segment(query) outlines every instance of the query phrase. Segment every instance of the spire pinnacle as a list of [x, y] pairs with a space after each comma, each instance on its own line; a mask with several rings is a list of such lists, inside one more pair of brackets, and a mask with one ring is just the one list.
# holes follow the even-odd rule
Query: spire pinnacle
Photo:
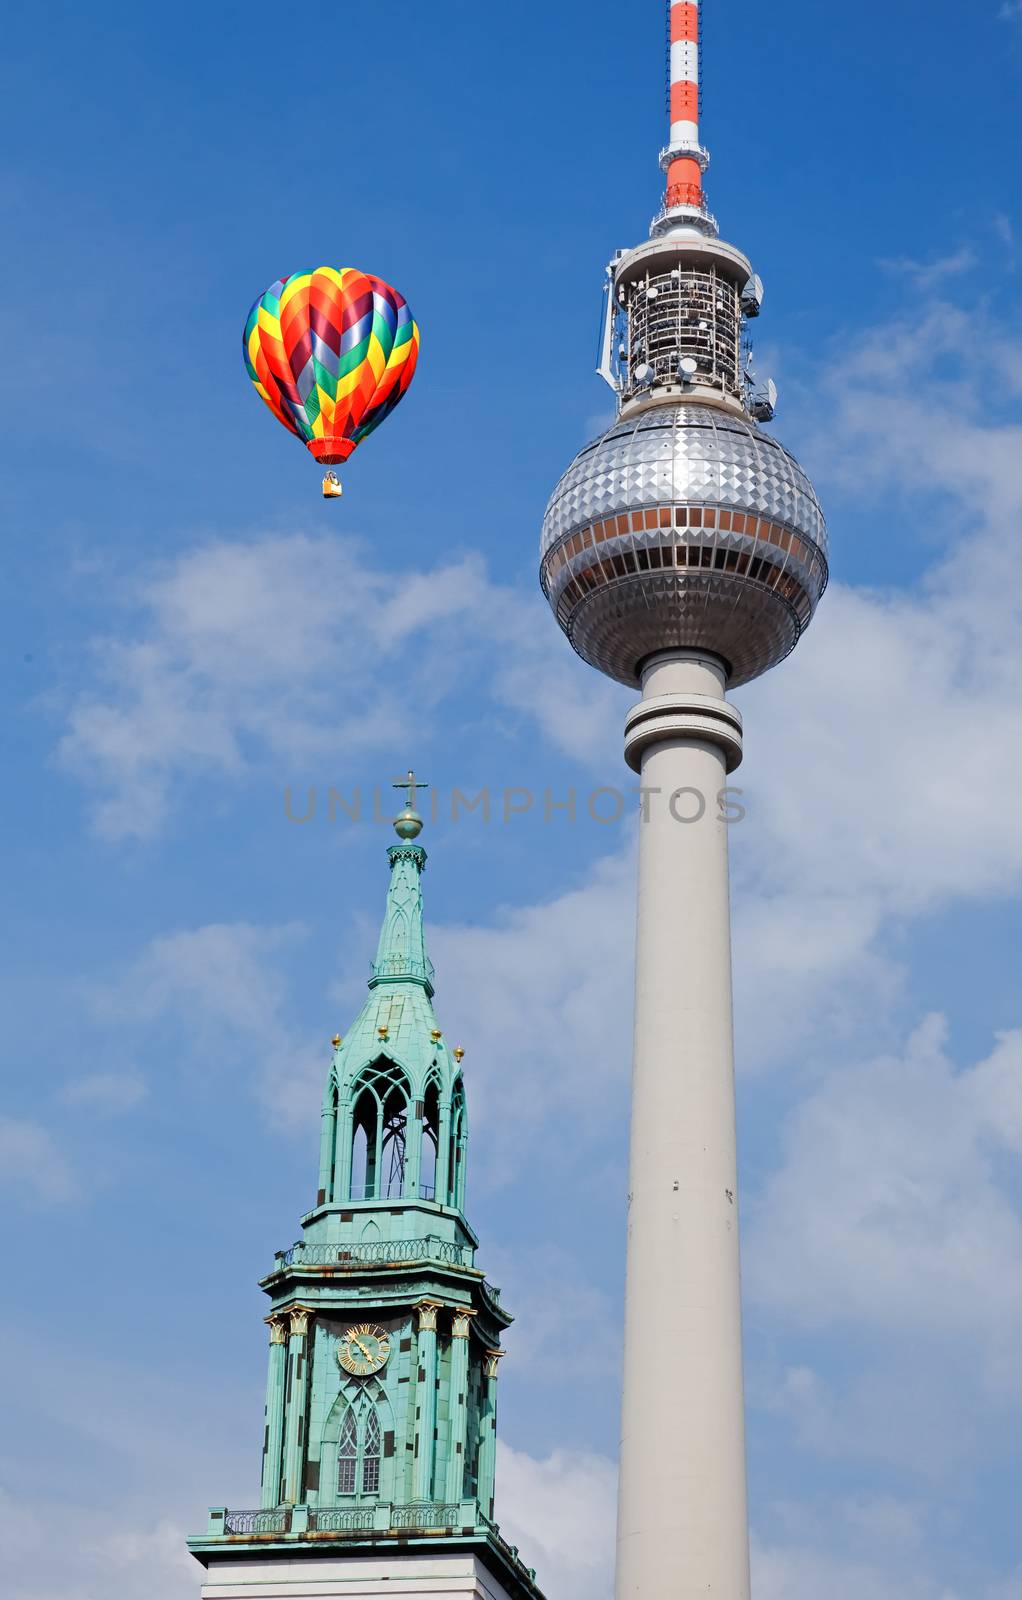
[[388, 848], [391, 873], [385, 913], [376, 958], [371, 968], [370, 989], [385, 984], [417, 983], [432, 996], [434, 971], [425, 949], [421, 878], [427, 859], [426, 851], [415, 842], [423, 827], [422, 818], [413, 807], [417, 790], [428, 787], [410, 769], [406, 778], [395, 781], [393, 787], [406, 790], [406, 805], [393, 824], [401, 842]]
[[428, 788], [430, 784], [416, 779], [413, 769], [409, 769], [406, 777], [393, 782], [392, 787], [406, 791], [406, 804], [404, 809], [395, 820], [393, 825], [400, 838], [411, 842], [422, 832], [423, 820], [415, 808], [417, 790]]

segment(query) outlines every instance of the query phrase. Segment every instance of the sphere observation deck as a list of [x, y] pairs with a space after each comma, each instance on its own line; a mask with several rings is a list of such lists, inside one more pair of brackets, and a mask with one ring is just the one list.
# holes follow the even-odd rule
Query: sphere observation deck
[[576, 651], [590, 664], [621, 683], [639, 685], [641, 661], [660, 650], [690, 648], [708, 650], [725, 660], [730, 687], [746, 683], [787, 657], [812, 618], [828, 579], [826, 524], [810, 480], [790, 453], [749, 419], [707, 403], [660, 403], [625, 417], [580, 452], [557, 485], [545, 514], [541, 545], [541, 584], [558, 621]]

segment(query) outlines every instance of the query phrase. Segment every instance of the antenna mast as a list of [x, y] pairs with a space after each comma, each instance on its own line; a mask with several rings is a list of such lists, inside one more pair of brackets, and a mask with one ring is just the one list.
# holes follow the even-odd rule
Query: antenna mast
[[703, 177], [709, 164], [709, 152], [701, 145], [699, 136], [701, 0], [667, 0], [669, 16], [669, 51], [668, 86], [670, 131], [668, 146], [661, 152], [660, 163], [666, 178], [666, 192], [663, 210], [652, 226], [655, 234], [684, 222], [702, 233], [717, 236], [717, 224], [707, 209], [703, 187]]

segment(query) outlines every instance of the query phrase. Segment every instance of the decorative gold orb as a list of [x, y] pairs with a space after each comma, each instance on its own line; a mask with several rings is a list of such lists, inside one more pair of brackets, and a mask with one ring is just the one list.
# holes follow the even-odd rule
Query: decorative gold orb
[[394, 820], [394, 828], [400, 838], [406, 841], [411, 841], [418, 837], [423, 828], [423, 821], [421, 817], [411, 806], [407, 806], [404, 811]]

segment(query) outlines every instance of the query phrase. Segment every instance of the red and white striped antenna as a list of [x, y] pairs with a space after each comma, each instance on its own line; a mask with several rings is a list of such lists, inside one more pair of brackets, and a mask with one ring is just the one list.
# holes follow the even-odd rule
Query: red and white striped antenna
[[669, 17], [669, 144], [660, 154], [667, 185], [663, 211], [654, 224], [654, 232], [661, 232], [684, 224], [704, 234], [717, 235], [716, 223], [707, 209], [703, 185], [703, 176], [709, 164], [709, 153], [701, 144], [699, 135], [700, 89], [701, 0], [667, 0]]

